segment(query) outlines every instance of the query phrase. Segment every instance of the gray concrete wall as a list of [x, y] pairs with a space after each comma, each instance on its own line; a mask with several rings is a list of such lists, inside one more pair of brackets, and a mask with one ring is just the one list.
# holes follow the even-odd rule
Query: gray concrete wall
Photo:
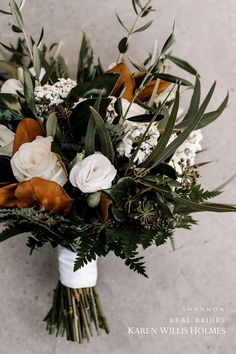
[[[110, 336], [103, 335], [92, 342], [79, 347], [64, 340], [48, 336], [44, 329], [44, 324], [41, 320], [49, 307], [53, 289], [57, 280], [57, 268], [55, 252], [48, 247], [30, 257], [25, 246], [26, 236], [21, 236], [1, 244], [0, 251], [0, 354], [50, 354], [54, 353], [139, 354], [147, 353], [170, 354], [180, 353], [187, 354], [234, 354], [236, 349], [236, 310], [235, 305], [236, 291], [235, 266], [236, 250], [235, 229], [236, 215], [215, 215], [207, 213], [198, 217], [201, 224], [190, 232], [181, 231], [176, 233], [176, 252], [172, 252], [169, 242], [158, 249], [152, 248], [146, 252], [149, 281], [125, 268], [121, 262], [112, 256], [99, 261], [99, 289], [112, 330]], [[214, 159], [214, 163], [202, 169], [202, 181], [205, 187], [215, 187], [236, 172], [235, 138], [236, 124], [235, 110], [236, 106], [235, 84], [236, 80], [236, 4], [234, 0], [225, 0], [220, 2], [216, 0], [177, 0], [154, 1], [154, 5], [158, 8], [158, 13], [154, 14], [155, 24], [145, 33], [135, 38], [131, 47], [130, 55], [143, 58], [156, 38], [161, 45], [170, 32], [175, 19], [176, 22], [176, 37], [175, 54], [187, 59], [197, 67], [202, 76], [204, 91], [209, 87], [213, 80], [217, 79], [218, 84], [213, 104], [217, 105], [229, 89], [231, 103], [222, 118], [204, 131], [204, 147], [210, 149], [200, 156], [205, 161]], [[124, 0], [103, 1], [99, 0], [46, 0], [42, 1], [28, 0], [24, 10], [25, 21], [32, 35], [39, 33], [41, 26], [45, 28], [49, 42], [63, 38], [64, 43], [62, 49], [74, 71], [82, 30], [88, 33], [94, 45], [96, 52], [107, 66], [117, 55], [116, 44], [123, 31], [114, 17], [115, 10], [128, 24], [132, 19], [133, 14], [130, 10], [130, 1]], [[226, 327], [226, 334], [210, 335], [203, 334], [181, 335], [163, 335], [159, 333], [151, 335], [136, 335], [128, 334], [128, 327], [158, 327], [169, 324], [171, 315], [182, 318], [193, 317], [221, 317], [227, 322], [222, 324], [213, 324], [212, 327]], [[1, 16], [0, 28], [1, 40], [6, 43], [11, 36], [7, 18]], [[236, 182], [232, 182], [221, 199], [231, 203], [236, 200]], [[222, 307], [224, 312], [185, 312], [184, 307]], [[7, 7], [7, 0], [1, 0], [1, 8]], [[180, 324], [180, 328], [186, 325]]]

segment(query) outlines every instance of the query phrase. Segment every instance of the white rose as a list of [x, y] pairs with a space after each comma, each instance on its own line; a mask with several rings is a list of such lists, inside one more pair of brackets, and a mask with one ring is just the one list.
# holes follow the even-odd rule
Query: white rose
[[53, 140], [52, 137], [48, 137], [44, 138], [39, 136], [32, 142], [22, 144], [18, 151], [14, 155], [11, 160], [11, 165], [13, 173], [16, 179], [20, 182], [25, 180], [29, 180], [33, 177], [39, 177], [48, 180], [56, 182], [62, 186], [67, 182], [67, 176], [58, 157], [55, 153], [51, 151], [51, 144]]
[[92, 193], [101, 190], [110, 188], [115, 177], [117, 172], [116, 170], [107, 157], [100, 153], [96, 153], [91, 155], [76, 163], [72, 169], [69, 177], [70, 181], [73, 186], [78, 188], [84, 193]]
[[17, 95], [18, 93], [19, 92], [23, 94], [23, 87], [22, 82], [16, 79], [7, 79], [9, 80], [5, 81], [1, 88], [1, 93], [13, 94]]
[[12, 156], [13, 144], [15, 134], [5, 126], [1, 124], [0, 125], [0, 155], [7, 156]]

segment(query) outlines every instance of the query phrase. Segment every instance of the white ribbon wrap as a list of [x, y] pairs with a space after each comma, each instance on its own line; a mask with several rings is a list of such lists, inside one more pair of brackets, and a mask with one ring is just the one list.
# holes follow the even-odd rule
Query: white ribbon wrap
[[88, 263], [80, 269], [75, 272], [73, 271], [74, 265], [76, 258], [76, 253], [69, 250], [61, 246], [58, 246], [58, 252], [59, 274], [60, 281], [65, 287], [77, 289], [82, 288], [92, 287], [96, 286], [97, 280], [97, 261], [92, 261]]

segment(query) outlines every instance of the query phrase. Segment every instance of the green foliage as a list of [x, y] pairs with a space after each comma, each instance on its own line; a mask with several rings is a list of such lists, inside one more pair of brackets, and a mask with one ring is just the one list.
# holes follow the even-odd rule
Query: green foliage
[[93, 49], [90, 41], [86, 33], [83, 33], [83, 35], [79, 56], [78, 65], [77, 78], [77, 82], [85, 82], [94, 79], [95, 75], [95, 68], [93, 60]]
[[223, 192], [217, 191], [209, 191], [205, 190], [200, 186], [202, 185], [195, 185], [188, 194], [189, 199], [194, 202], [196, 203], [200, 203], [206, 200], [214, 198], [220, 195]]

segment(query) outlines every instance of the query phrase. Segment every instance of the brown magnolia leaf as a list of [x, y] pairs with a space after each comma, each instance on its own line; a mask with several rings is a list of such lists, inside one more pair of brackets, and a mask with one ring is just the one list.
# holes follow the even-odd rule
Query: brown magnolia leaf
[[124, 88], [124, 93], [122, 94], [122, 98], [126, 99], [130, 102], [133, 98], [136, 86], [135, 81], [128, 67], [125, 63], [119, 63], [111, 69], [106, 72], [109, 73], [117, 73], [121, 74], [115, 86], [111, 95], [116, 96], [116, 97], [120, 95], [121, 92]]
[[13, 184], [6, 187], [0, 188], [0, 207], [14, 207], [23, 208], [38, 207], [43, 208], [51, 214], [58, 213], [63, 213], [65, 214], [69, 212], [73, 204], [74, 200], [69, 197], [65, 191], [60, 185], [55, 182], [46, 180], [37, 177], [33, 177], [30, 181], [25, 181], [18, 184]]
[[[150, 82], [145, 88], [138, 96], [138, 100], [142, 101], [143, 102], [147, 101], [151, 98], [154, 88], [155, 88], [156, 80], [154, 80]], [[165, 91], [171, 84], [171, 83], [161, 80], [160, 81], [157, 91], [157, 95], [158, 95]]]
[[16, 202], [15, 191], [18, 185], [18, 183], [16, 183], [0, 188], [0, 208], [10, 207], [14, 207], [16, 206]]
[[26, 118], [21, 121], [20, 122], [17, 127], [13, 145], [13, 155], [19, 149], [22, 144], [26, 143], [31, 142], [36, 139], [37, 136], [44, 136], [44, 133], [42, 128], [40, 124], [37, 120], [30, 118]]
[[[155, 88], [156, 80], [152, 80], [144, 89], [139, 95], [138, 98], [138, 100], [144, 102], [149, 100], [150, 99], [154, 89]], [[161, 79], [157, 90], [157, 94], [160, 94], [166, 90], [166, 89], [172, 84], [168, 82]], [[145, 73], [143, 72], [138, 72], [134, 77], [136, 84], [137, 88], [139, 86], [145, 75]]]
[[101, 218], [102, 216], [103, 221], [107, 221], [109, 216], [109, 207], [112, 203], [112, 199], [106, 194], [102, 194], [100, 202], [101, 214]]

